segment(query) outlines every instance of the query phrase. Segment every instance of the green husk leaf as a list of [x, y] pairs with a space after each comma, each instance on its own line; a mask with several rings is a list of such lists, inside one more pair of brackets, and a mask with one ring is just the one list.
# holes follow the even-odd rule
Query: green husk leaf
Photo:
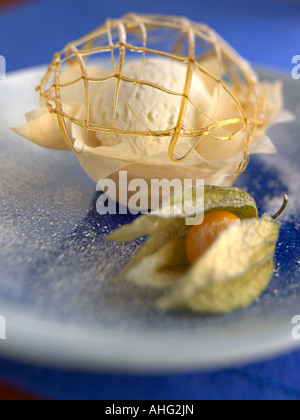
[[181, 237], [183, 238], [174, 239], [169, 242], [151, 254], [143, 258], [137, 263], [132, 266], [129, 271], [126, 272], [124, 279], [145, 286], [160, 287], [172, 285], [177, 282], [190, 267], [190, 265], [186, 255], [185, 247], [186, 243], [186, 237]]
[[[143, 236], [147, 236], [155, 234], [167, 229], [173, 224], [179, 223], [177, 219], [181, 219], [196, 216], [195, 212], [197, 195], [197, 190], [202, 189], [204, 187], [192, 187], [194, 188], [177, 193], [169, 202], [162, 205], [161, 209], [155, 212], [144, 215], [136, 219], [132, 224], [122, 227], [107, 237], [108, 240], [120, 242], [125, 242], [134, 240]], [[242, 219], [257, 217], [258, 213], [255, 201], [248, 193], [240, 189], [232, 187], [225, 187], [205, 186], [204, 189], [204, 212], [210, 212], [221, 209], [232, 212]], [[170, 209], [170, 214], [166, 214], [166, 209]]]
[[205, 212], [208, 213], [219, 210], [229, 211], [242, 219], [249, 219], [258, 217], [258, 212], [256, 203], [253, 197], [249, 194], [243, 190], [238, 188], [232, 187], [225, 187], [205, 186], [205, 193], [204, 197], [205, 203]]
[[[135, 256], [122, 272], [117, 280], [122, 281], [125, 277], [127, 280], [130, 276], [131, 271], [135, 266], [139, 265], [142, 260], [150, 256], [159, 250], [160, 251], [163, 246], [167, 244], [174, 239], [178, 238], [186, 232], [190, 227], [185, 225], [185, 219], [179, 218], [172, 220], [172, 223], [168, 225], [165, 229], [153, 234], [149, 237], [141, 248]], [[146, 277], [142, 270], [139, 277]], [[149, 281], [148, 285], [152, 283], [151, 277], [149, 277]]]
[[143, 236], [147, 236], [158, 233], [168, 228], [174, 222], [174, 218], [163, 218], [149, 214], [141, 216], [134, 220], [133, 224], [126, 225], [119, 229], [115, 231], [107, 237], [107, 240], [118, 242], [129, 242], [134, 240]]
[[266, 215], [261, 219], [253, 219], [245, 220], [226, 229], [208, 250], [179, 280], [167, 295], [160, 299], [158, 307], [164, 310], [190, 309], [199, 313], [208, 314], [226, 313], [250, 305], [267, 287], [272, 277], [274, 269], [274, 255], [279, 232], [279, 224]]

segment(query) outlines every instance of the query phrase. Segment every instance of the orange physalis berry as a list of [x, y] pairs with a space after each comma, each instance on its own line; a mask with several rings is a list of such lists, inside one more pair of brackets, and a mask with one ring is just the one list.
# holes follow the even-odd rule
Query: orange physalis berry
[[241, 221], [241, 219], [235, 215], [229, 212], [225, 211], [216, 211], [206, 215], [202, 224], [194, 226], [190, 231], [187, 237], [186, 246], [186, 251], [188, 259], [191, 264], [194, 264], [205, 251], [210, 247], [220, 234], [223, 231], [230, 225]]

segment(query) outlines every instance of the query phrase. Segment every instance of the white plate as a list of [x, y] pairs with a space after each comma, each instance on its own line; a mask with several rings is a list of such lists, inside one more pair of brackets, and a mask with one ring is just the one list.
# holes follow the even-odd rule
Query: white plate
[[[13, 74], [6, 80], [0, 82], [0, 279], [0, 314], [6, 317], [7, 340], [0, 342], [0, 353], [18, 359], [55, 366], [134, 371], [168, 371], [199, 368], [208, 368], [266, 357], [296, 347], [299, 343], [292, 339], [292, 316], [300, 312], [299, 237], [300, 178], [299, 167], [299, 122], [277, 126], [270, 133], [278, 147], [279, 155], [253, 158], [247, 171], [238, 181], [238, 186], [247, 188], [255, 197], [263, 210], [274, 213], [280, 206], [283, 193], [290, 194], [290, 206], [283, 219], [280, 241], [276, 257], [277, 265], [273, 281], [265, 294], [250, 308], [226, 316], [204, 317], [189, 313], [161, 314], [152, 305], [159, 292], [124, 283], [118, 284], [113, 280], [120, 269], [131, 257], [138, 244], [118, 245], [105, 243], [103, 236], [109, 231], [128, 221], [127, 217], [100, 217], [95, 210], [96, 193], [94, 184], [88, 179], [71, 153], [47, 151], [29, 143], [9, 131], [7, 127], [23, 124], [24, 113], [37, 107], [38, 101], [34, 91], [45, 68], [35, 68]], [[300, 83], [280, 75], [284, 82], [287, 109], [299, 115]], [[269, 79], [277, 78], [278, 74], [264, 71], [263, 76]]]

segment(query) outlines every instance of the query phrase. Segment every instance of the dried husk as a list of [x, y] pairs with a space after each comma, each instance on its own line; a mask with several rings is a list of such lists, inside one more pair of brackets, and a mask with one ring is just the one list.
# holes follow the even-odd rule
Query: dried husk
[[250, 305], [258, 297], [262, 294], [269, 284], [274, 272], [274, 257], [279, 231], [279, 223], [269, 218], [245, 220], [240, 223], [230, 227], [220, 236], [212, 246], [176, 283], [171, 291], [158, 302], [158, 307], [164, 310], [187, 309], [204, 314], [212, 314], [227, 313]]
[[[140, 285], [166, 289], [164, 296], [158, 301], [158, 308], [165, 310], [179, 310], [188, 309], [203, 314], [224, 314], [250, 305], [267, 287], [272, 277], [274, 270], [274, 257], [279, 231], [279, 223], [266, 215], [258, 219], [256, 204], [252, 197], [242, 190], [235, 188], [226, 188], [205, 186], [205, 214], [217, 210], [224, 210], [232, 212], [241, 218], [241, 222], [230, 226], [222, 233], [213, 244], [194, 265], [189, 264], [186, 254], [186, 240], [188, 231], [191, 227], [186, 225], [186, 216], [192, 216], [190, 212], [179, 215], [150, 214], [139, 217], [131, 225], [125, 226], [110, 235], [107, 239], [117, 241], [130, 241], [145, 235], [150, 235], [137, 254], [120, 275], [119, 280], [126, 280]], [[196, 193], [195, 188], [185, 194], [185, 200], [190, 200], [190, 209], [195, 201]], [[181, 191], [171, 202], [171, 209], [176, 208], [184, 195]]]
[[[171, 203], [164, 203], [170, 211], [170, 215], [166, 215], [163, 206], [159, 212], [150, 213], [137, 218], [132, 224], [124, 226], [108, 236], [108, 240], [120, 242], [127, 242], [145, 236], [149, 237], [136, 255], [123, 271], [120, 276], [119, 281], [124, 279], [147, 285], [163, 286], [174, 281], [174, 277], [165, 270], [164, 273], [165, 277], [157, 275], [156, 270], [165, 269], [163, 256], [172, 260], [174, 250], [177, 250], [175, 260], [181, 261], [179, 265], [188, 267], [184, 252], [180, 258], [178, 251], [181, 247], [177, 244], [182, 244], [181, 237], [187, 234], [191, 227], [186, 224], [186, 219], [197, 215], [197, 211], [203, 210], [206, 213], [217, 210], [229, 211], [235, 214], [242, 219], [257, 217], [257, 209], [255, 201], [251, 196], [243, 190], [236, 188], [209, 186], [204, 186], [204, 209], [197, 209], [196, 200], [202, 187], [194, 188], [179, 193], [172, 198]], [[172, 264], [167, 262], [167, 266], [172, 270]], [[169, 246], [173, 250], [169, 254]], [[178, 209], [183, 209], [180, 215]], [[152, 280], [155, 273], [156, 280]], [[185, 206], [181, 205], [184, 199]], [[178, 275], [178, 266], [176, 270]]]

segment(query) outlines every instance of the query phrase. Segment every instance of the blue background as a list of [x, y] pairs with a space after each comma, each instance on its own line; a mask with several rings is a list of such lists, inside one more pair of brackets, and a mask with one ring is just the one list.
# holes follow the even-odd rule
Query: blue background
[[[137, 1], [65, 0], [40, 0], [7, 9], [0, 14], [0, 54], [6, 57], [8, 72], [49, 62], [54, 52], [60, 50], [66, 43], [83, 35], [100, 25], [108, 17], [118, 17], [128, 12], [176, 14], [185, 15], [197, 21], [204, 21], [214, 28], [245, 57], [255, 63], [265, 64], [290, 72], [292, 68], [291, 60], [294, 55], [300, 54], [300, 3], [296, 1], [264, 0], [204, 0], [152, 0], [148, 2]], [[202, 373], [198, 372], [172, 375], [152, 375], [96, 374], [63, 371], [32, 366], [0, 359], [0, 377], [15, 385], [44, 397], [60, 399], [251, 399], [300, 399], [300, 352], [295, 352], [288, 355], [261, 363], [235, 368], [229, 367], [220, 371]]]

